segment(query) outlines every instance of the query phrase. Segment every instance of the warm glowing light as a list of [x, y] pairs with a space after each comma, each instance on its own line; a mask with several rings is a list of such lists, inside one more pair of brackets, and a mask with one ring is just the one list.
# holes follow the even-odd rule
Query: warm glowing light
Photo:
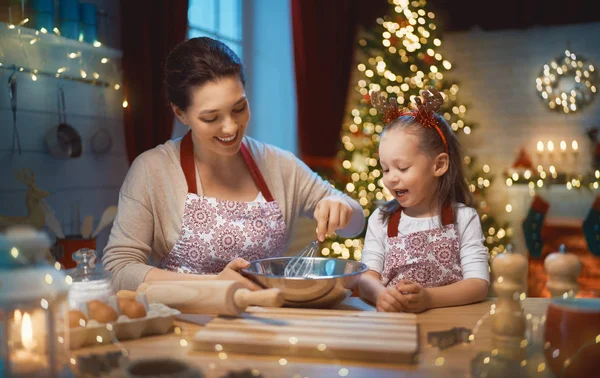
[[24, 348], [29, 351], [33, 350], [35, 346], [35, 342], [33, 338], [33, 331], [32, 322], [29, 314], [25, 313], [22, 318], [21, 335], [21, 342]]
[[566, 152], [567, 146], [567, 145], [565, 141], [563, 139], [560, 143], [560, 150], [564, 152], [565, 150]]

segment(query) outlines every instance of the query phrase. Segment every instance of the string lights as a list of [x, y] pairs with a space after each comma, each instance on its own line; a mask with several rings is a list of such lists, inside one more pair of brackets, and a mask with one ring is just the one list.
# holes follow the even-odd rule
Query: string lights
[[[79, 49], [75, 51], [72, 47], [73, 43], [69, 41], [66, 53], [67, 60], [76, 60], [79, 66], [75, 74], [70, 74], [75, 68], [69, 65], [58, 68], [54, 73], [47, 70], [37, 69], [30, 66], [28, 57], [23, 40], [30, 36], [32, 37], [24, 42], [33, 45], [41, 42], [45, 37], [54, 38], [44, 27], [36, 31], [22, 26], [27, 23], [29, 19], [25, 19], [17, 25], [0, 23], [9, 31], [16, 34], [20, 45], [24, 52], [26, 65], [20, 64], [8, 64], [5, 62], [0, 62], [0, 68], [8, 70], [17, 71], [29, 74], [32, 81], [36, 82], [41, 77], [59, 78], [63, 80], [74, 81], [113, 89], [118, 92], [121, 87], [121, 83], [110, 82], [101, 77], [100, 73], [96, 72], [88, 73], [88, 64], [93, 63], [86, 61], [87, 56], [81, 50], [85, 50], [85, 48]], [[113, 72], [118, 72], [115, 59], [107, 57], [102, 57], [99, 61], [103, 64], [111, 63]], [[52, 30], [55, 36], [60, 36], [60, 30], [56, 27]], [[96, 41], [92, 46], [96, 48], [102, 47], [101, 42]], [[98, 53], [95, 52], [88, 57], [95, 60]], [[127, 100], [123, 98], [123, 109], [128, 106]]]
[[547, 172], [543, 166], [539, 165], [536, 171], [526, 170], [521, 177], [518, 173], [514, 173], [505, 179], [506, 186], [521, 185], [528, 185], [531, 197], [535, 195], [535, 190], [553, 185], [563, 185], [569, 190], [584, 188], [588, 188], [592, 190], [598, 190], [600, 187], [600, 169], [587, 174], [574, 174], [568, 175], [563, 173], [559, 173], [553, 165], [549, 166]]
[[583, 188], [588, 188], [596, 191], [600, 185], [600, 171], [596, 169], [589, 172], [581, 173], [579, 158], [581, 154], [578, 140], [566, 141], [567, 140], [554, 141], [550, 140], [546, 142], [539, 140], [536, 145], [537, 166], [532, 161], [529, 155], [523, 148], [514, 166], [505, 172], [504, 176], [506, 186], [521, 185], [527, 185], [531, 196], [535, 195], [536, 189], [552, 186], [563, 185], [569, 190]]

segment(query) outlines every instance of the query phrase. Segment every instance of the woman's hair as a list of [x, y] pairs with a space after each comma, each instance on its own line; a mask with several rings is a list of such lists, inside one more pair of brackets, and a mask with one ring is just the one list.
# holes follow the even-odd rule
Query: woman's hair
[[245, 81], [242, 63], [240, 59], [228, 46], [221, 42], [207, 37], [193, 38], [179, 44], [172, 50], [167, 58], [164, 71], [167, 100], [183, 110], [187, 109], [191, 102], [191, 89], [202, 85], [208, 82], [215, 82], [221, 78], [237, 76], [244, 86]]
[[[441, 215], [441, 210], [457, 203], [462, 203], [468, 206], [472, 206], [473, 198], [466, 181], [461, 150], [458, 140], [449, 126], [442, 116], [434, 114], [435, 120], [446, 139], [447, 143], [447, 152], [449, 156], [449, 163], [447, 172], [439, 178], [439, 184], [434, 194], [438, 199], [437, 203], [439, 212]], [[427, 128], [418, 123], [412, 115], [404, 115], [397, 118], [386, 126], [383, 133], [388, 133], [393, 130], [400, 130], [415, 135], [419, 138], [419, 150], [433, 158], [441, 153], [446, 152], [446, 147], [438, 131], [433, 127]], [[394, 199], [384, 204], [381, 209], [383, 219], [387, 219], [391, 214], [398, 210], [400, 206], [397, 200]]]

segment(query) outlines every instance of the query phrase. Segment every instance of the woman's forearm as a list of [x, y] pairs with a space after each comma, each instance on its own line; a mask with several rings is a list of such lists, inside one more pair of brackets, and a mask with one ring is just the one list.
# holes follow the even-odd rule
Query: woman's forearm
[[153, 268], [147, 273], [144, 279], [144, 282], [153, 281], [165, 281], [188, 280], [227, 280], [236, 281], [249, 290], [260, 290], [261, 286], [245, 277], [239, 271], [250, 264], [245, 260], [239, 257], [229, 262], [225, 268], [217, 275], [197, 274], [189, 274], [166, 271], [161, 269]]
[[337, 234], [343, 237], [353, 237], [359, 234], [363, 231], [365, 224], [365, 220], [364, 211], [360, 204], [352, 199], [348, 200], [345, 196], [344, 198], [348, 204], [352, 209], [352, 215], [350, 220], [346, 226], [342, 229], [336, 231]]
[[368, 271], [362, 275], [359, 282], [359, 288], [360, 298], [372, 304], [376, 304], [378, 298], [385, 288], [381, 282], [380, 275], [372, 271]]
[[439, 287], [429, 288], [426, 289], [429, 295], [431, 302], [431, 308], [463, 305], [481, 301], [487, 296], [489, 284], [486, 280], [475, 278], [471, 278], [448, 285]]
[[155, 281], [175, 281], [198, 280], [213, 280], [218, 279], [218, 275], [204, 275], [181, 273], [168, 271], [156, 268], [152, 268], [146, 275], [144, 278], [144, 282]]

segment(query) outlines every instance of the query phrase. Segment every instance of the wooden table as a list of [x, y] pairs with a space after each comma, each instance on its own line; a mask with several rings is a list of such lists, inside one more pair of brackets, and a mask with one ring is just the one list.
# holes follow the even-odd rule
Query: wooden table
[[[143, 358], [171, 357], [185, 360], [201, 369], [207, 378], [224, 378], [228, 372], [255, 369], [254, 373], [266, 378], [277, 377], [392, 377], [396, 378], [409, 377], [469, 377], [471, 359], [480, 351], [490, 351], [490, 326], [489, 317], [481, 323], [481, 327], [475, 334], [475, 341], [467, 344], [460, 344], [444, 350], [440, 350], [427, 344], [427, 332], [445, 330], [454, 327], [464, 327], [475, 329], [477, 323], [489, 310], [494, 301], [490, 300], [471, 305], [430, 310], [417, 316], [420, 330], [420, 359], [418, 363], [411, 365], [368, 363], [350, 361], [309, 359], [305, 358], [284, 358], [278, 356], [229, 355], [214, 353], [201, 353], [192, 351], [186, 340], [191, 338], [203, 326], [178, 320], [176, 331], [166, 335], [150, 337], [123, 342], [122, 345], [127, 348], [132, 359]], [[545, 298], [527, 298], [522, 302], [525, 313], [537, 318], [545, 315], [549, 300]], [[355, 297], [350, 297], [337, 308], [352, 310], [375, 311], [372, 307]], [[76, 354], [100, 353], [109, 347], [102, 346], [77, 350]]]

